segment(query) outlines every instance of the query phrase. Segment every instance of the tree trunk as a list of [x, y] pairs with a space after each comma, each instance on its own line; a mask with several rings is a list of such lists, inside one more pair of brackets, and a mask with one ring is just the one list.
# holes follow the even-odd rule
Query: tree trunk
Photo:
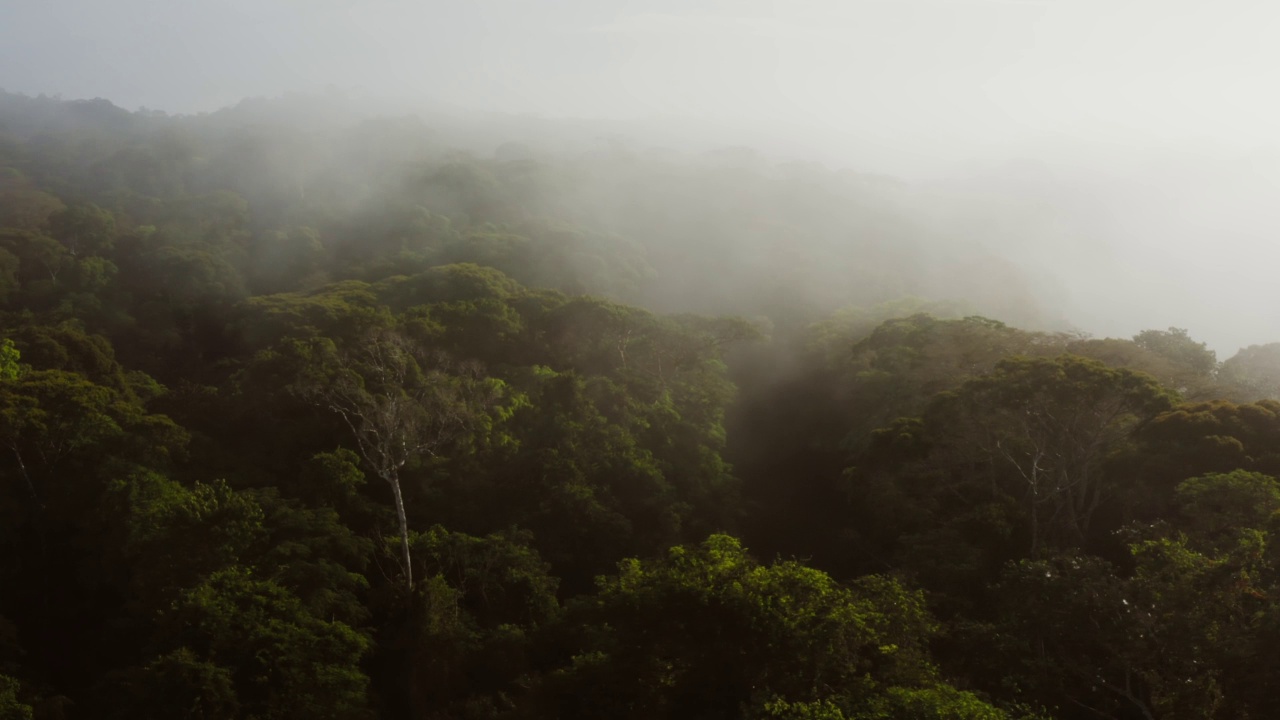
[[410, 548], [408, 533], [407, 518], [401, 488], [397, 473], [393, 472], [385, 478], [392, 488], [397, 513], [402, 553], [402, 558], [405, 571], [406, 587], [411, 591], [413, 586], [413, 578]]

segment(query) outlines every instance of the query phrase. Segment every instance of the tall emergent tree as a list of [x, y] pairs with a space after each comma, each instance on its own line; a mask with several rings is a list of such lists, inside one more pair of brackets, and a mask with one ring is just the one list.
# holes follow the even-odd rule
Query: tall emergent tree
[[419, 456], [434, 456], [441, 448], [464, 434], [487, 406], [497, 400], [502, 388], [500, 381], [483, 378], [475, 364], [455, 364], [442, 354], [432, 353], [406, 335], [391, 328], [368, 332], [354, 349], [340, 351], [330, 345], [324, 375], [303, 384], [302, 393], [317, 404], [339, 415], [351, 432], [360, 453], [370, 469], [390, 486], [396, 508], [406, 587], [412, 590], [413, 580], [408, 523], [400, 478], [403, 466]]

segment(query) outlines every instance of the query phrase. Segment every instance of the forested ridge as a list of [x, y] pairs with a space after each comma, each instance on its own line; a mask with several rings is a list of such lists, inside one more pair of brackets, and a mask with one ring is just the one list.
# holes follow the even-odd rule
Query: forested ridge
[[1145, 330], [1130, 339], [1093, 338], [1056, 316], [1014, 266], [919, 219], [919, 199], [891, 179], [768, 160], [740, 147], [694, 156], [609, 138], [559, 150], [439, 127], [430, 118], [361, 116], [319, 97], [259, 100], [195, 117], [0, 92], [0, 718], [459, 718], [1097, 719], [1266, 718], [1280, 717], [1280, 557], [1280, 343], [1245, 348], [1225, 361], [1179, 328]]

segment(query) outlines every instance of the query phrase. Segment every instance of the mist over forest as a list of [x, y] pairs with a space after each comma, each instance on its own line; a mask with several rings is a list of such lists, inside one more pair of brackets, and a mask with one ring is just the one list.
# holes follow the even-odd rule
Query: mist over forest
[[[669, 123], [554, 120], [524, 115], [451, 109], [387, 114], [407, 103], [374, 102], [371, 107], [333, 90], [323, 94], [251, 99], [215, 112], [173, 116], [147, 110], [128, 132], [133, 141], [159, 132], [195, 163], [184, 171], [199, 173], [220, 153], [266, 151], [236, 173], [290, 178], [305, 193], [305, 184], [335, 183], [320, 176], [337, 172], [344, 153], [373, 151], [344, 147], [361, 134], [380, 134], [384, 162], [403, 162], [403, 178], [379, 166], [380, 184], [407, 177], [462, 157], [484, 165], [501, 181], [503, 164], [518, 160], [561, 175], [556, 209], [532, 204], [517, 211], [526, 216], [554, 213], [636, 241], [651, 254], [661, 242], [682, 245], [688, 264], [668, 256], [660, 278], [627, 298], [662, 311], [759, 313], [750, 300], [764, 283], [817, 315], [846, 305], [913, 297], [961, 302], [968, 310], [1026, 327], [1125, 337], [1148, 327], [1186, 326], [1225, 357], [1246, 346], [1270, 342], [1280, 319], [1265, 273], [1274, 218], [1268, 217], [1267, 194], [1280, 167], [1266, 154], [1209, 157], [1192, 149], [1120, 149], [1105, 158], [1088, 156], [1099, 148], [1046, 150], [1041, 160], [1018, 156], [970, 161], [914, 179], [790, 157], [744, 145], [718, 145], [705, 127], [682, 129]], [[733, 208], [691, 224], [669, 197], [699, 193]], [[654, 208], [650, 227], [638, 228], [617, 204], [640, 188]], [[342, 165], [344, 204], [353, 213], [373, 182]], [[894, 261], [867, 256], [868, 243], [893, 247]], [[762, 277], [779, 257], [791, 268], [787, 277]], [[690, 184], [681, 193], [668, 185], [675, 176]], [[14, 117], [11, 126], [45, 121]], [[236, 187], [259, 203], [253, 187]], [[430, 195], [402, 199], [420, 204]]]
[[397, 1], [0, 3], [0, 287], [0, 720], [151, 718], [202, 720], [503, 720], [625, 718], [824, 720], [1242, 720], [1280, 716], [1280, 386], [1276, 110], [1265, 101], [1274, 54], [1264, 5], [1034, 0], [477, 2], [437, 8]]

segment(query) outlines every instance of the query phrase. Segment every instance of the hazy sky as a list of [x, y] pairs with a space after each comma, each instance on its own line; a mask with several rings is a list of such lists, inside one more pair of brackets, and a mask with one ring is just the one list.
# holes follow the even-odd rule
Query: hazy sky
[[148, 106], [180, 112], [214, 109], [247, 96], [334, 85], [386, 94], [420, 94], [469, 107], [591, 116], [691, 115], [730, 120], [807, 124], [830, 132], [843, 127], [945, 143], [996, 141], [1013, 134], [1110, 130], [1172, 139], [1192, 134], [1263, 140], [1280, 121], [1272, 74], [1280, 62], [1280, 4], [1224, 0], [502, 0], [0, 0], [0, 85], [15, 91], [107, 97], [126, 107]]
[[[1277, 199], [1273, 172], [1254, 168], [1257, 149], [1271, 147], [1279, 128], [1280, 2], [1240, 0], [454, 0], [0, 0], [0, 87], [13, 91], [107, 98], [130, 109], [142, 106], [181, 112], [212, 110], [246, 97], [336, 86], [343, 90], [556, 117], [684, 117], [756, 131], [796, 154], [915, 177], [939, 173], [971, 159], [996, 161], [1017, 155], [1047, 158], [1055, 169], [1113, 190], [1119, 214], [1092, 243], [1112, 243], [1110, 274], [1067, 277], [1067, 284], [1103, 332], [1130, 332], [1132, 325], [1177, 321], [1231, 353], [1238, 344], [1280, 339], [1280, 295], [1270, 289], [1280, 225], [1267, 206]], [[1250, 180], [1226, 198], [1220, 184], [1196, 185], [1206, 162], [1221, 177]], [[1098, 293], [1114, 277], [1128, 278], [1134, 291], [1123, 299]], [[1169, 176], [1184, 183], [1165, 192]]]

